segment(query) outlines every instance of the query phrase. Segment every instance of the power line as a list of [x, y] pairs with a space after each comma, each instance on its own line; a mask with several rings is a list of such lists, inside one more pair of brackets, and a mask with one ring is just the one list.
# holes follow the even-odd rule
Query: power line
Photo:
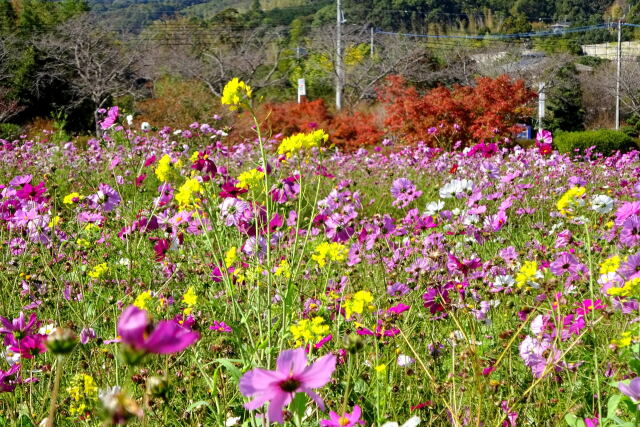
[[553, 31], [531, 32], [522, 33], [502, 34], [472, 35], [452, 35], [430, 34], [406, 33], [394, 32], [378, 30], [375, 31], [376, 34], [389, 35], [395, 35], [409, 37], [443, 39], [466, 39], [477, 40], [500, 39], [510, 39], [525, 38], [559, 36], [571, 33], [578, 33], [601, 29], [609, 29], [613, 26], [609, 24], [602, 24], [589, 26], [568, 28], [560, 31]]

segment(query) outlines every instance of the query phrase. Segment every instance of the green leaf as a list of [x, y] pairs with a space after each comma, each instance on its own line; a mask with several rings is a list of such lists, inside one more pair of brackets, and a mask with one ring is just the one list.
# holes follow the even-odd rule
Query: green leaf
[[638, 359], [632, 359], [629, 361], [629, 365], [631, 368], [636, 374], [640, 375], [640, 360]]
[[211, 408], [210, 404], [208, 402], [204, 401], [201, 400], [193, 403], [187, 407], [185, 411], [188, 412], [192, 412], [193, 410], [198, 408], [202, 406], [206, 406], [210, 408]]
[[299, 419], [302, 419], [309, 399], [305, 393], [297, 393], [289, 407], [290, 411], [294, 414], [298, 416]]
[[575, 427], [578, 417], [573, 414], [567, 413], [564, 418], [567, 425], [571, 427]]
[[215, 361], [226, 368], [234, 379], [239, 380], [242, 375], [242, 374], [241, 370], [232, 363], [236, 362], [242, 362], [239, 360], [223, 358], [219, 358], [221, 359], [215, 359]]
[[608, 401], [607, 408], [607, 417], [610, 418], [614, 416], [616, 411], [623, 396], [620, 394], [615, 394], [610, 397]]

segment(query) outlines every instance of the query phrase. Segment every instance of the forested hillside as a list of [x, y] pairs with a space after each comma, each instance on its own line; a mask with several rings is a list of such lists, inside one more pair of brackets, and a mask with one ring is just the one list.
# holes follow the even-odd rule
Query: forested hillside
[[[578, 0], [520, 0], [514, 1], [500, 0], [344, 0], [345, 15], [359, 22], [369, 22], [387, 29], [414, 29], [426, 27], [426, 22], [442, 24], [451, 27], [470, 27], [483, 31], [495, 30], [506, 20], [511, 27], [526, 27], [532, 23], [548, 23], [554, 21], [565, 21], [577, 24], [601, 22], [607, 19], [607, 10], [617, 3], [609, 0], [582, 1]], [[291, 22], [294, 18], [303, 18], [320, 23], [334, 16], [334, 2], [323, 0], [144, 0], [89, 0], [90, 8], [136, 31], [153, 20], [179, 15], [208, 18], [225, 9], [232, 8], [242, 12], [261, 9], [266, 20], [281, 23]], [[626, 3], [631, 7], [631, 15], [637, 13], [637, 0]]]

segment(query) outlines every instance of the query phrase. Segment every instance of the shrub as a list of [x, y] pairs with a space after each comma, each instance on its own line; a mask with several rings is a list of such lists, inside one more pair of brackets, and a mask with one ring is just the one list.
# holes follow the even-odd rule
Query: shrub
[[494, 79], [485, 77], [477, 78], [475, 87], [454, 85], [452, 89], [441, 87], [436, 88], [423, 95], [419, 94], [416, 88], [407, 86], [403, 78], [399, 76], [390, 76], [378, 91], [378, 98], [385, 105], [386, 115], [385, 124], [392, 133], [410, 143], [423, 140], [433, 146], [449, 148], [458, 140], [464, 145], [469, 145], [483, 139], [510, 137], [521, 129], [517, 123], [531, 114], [530, 102], [537, 95], [525, 87], [522, 80], [512, 81], [508, 76], [504, 75]]
[[10, 123], [0, 123], [0, 139], [3, 139], [11, 141], [18, 139], [23, 129], [18, 125]]
[[623, 132], [619, 131], [604, 129], [599, 130], [574, 132], [560, 132], [554, 135], [554, 144], [559, 151], [565, 153], [571, 153], [575, 150], [582, 151], [594, 146], [596, 151], [606, 155], [608, 155], [618, 150], [624, 152], [637, 148], [636, 140]]
[[376, 126], [374, 115], [370, 113], [358, 112], [352, 113], [340, 113], [333, 118], [328, 131], [330, 135], [330, 141], [335, 145], [348, 151], [357, 149], [361, 147], [379, 142], [382, 138], [384, 134], [382, 130]]
[[[257, 114], [259, 120], [265, 130], [271, 135], [280, 134], [287, 136], [302, 132], [306, 133], [314, 129], [324, 129], [330, 136], [330, 143], [346, 150], [354, 150], [363, 146], [379, 142], [383, 135], [383, 131], [377, 126], [374, 114], [361, 112], [341, 112], [335, 115], [331, 114], [322, 98], [300, 103], [295, 102], [271, 103], [259, 107]], [[251, 129], [253, 122], [249, 114], [245, 112], [237, 117], [230, 140], [235, 141], [242, 139], [255, 137], [255, 133]]]

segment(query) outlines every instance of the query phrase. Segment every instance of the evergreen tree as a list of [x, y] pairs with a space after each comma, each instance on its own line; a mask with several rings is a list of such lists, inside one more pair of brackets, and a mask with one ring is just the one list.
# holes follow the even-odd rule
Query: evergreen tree
[[584, 130], [584, 123], [585, 113], [582, 102], [582, 91], [579, 80], [576, 76], [578, 72], [574, 64], [570, 64], [559, 69], [549, 88], [546, 92], [546, 116], [543, 122], [545, 128], [550, 130], [577, 131]]

